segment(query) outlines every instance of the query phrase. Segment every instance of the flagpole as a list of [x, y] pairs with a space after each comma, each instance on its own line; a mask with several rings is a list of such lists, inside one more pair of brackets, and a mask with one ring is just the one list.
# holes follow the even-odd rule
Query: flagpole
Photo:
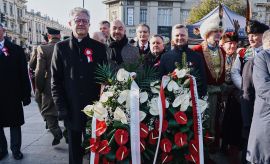
[[83, 1], [83, 9], [84, 7], [84, 0]]

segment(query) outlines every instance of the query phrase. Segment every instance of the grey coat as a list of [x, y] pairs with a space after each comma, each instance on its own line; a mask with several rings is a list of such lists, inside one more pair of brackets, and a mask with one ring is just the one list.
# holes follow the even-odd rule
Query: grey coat
[[112, 65], [114, 67], [112, 68], [118, 69], [120, 67], [124, 67], [124, 65], [135, 65], [139, 63], [140, 56], [139, 54], [139, 50], [138, 48], [133, 46], [128, 43], [123, 47], [123, 48], [121, 52], [122, 60], [123, 58], [123, 63], [120, 65], [119, 65], [113, 60], [112, 59], [112, 48], [108, 47], [107, 52], [107, 57], [108, 63]]
[[256, 96], [254, 110], [251, 127], [248, 144], [247, 160], [252, 163], [261, 164], [270, 164], [270, 50], [268, 49], [260, 52], [255, 58], [254, 62], [253, 73], [253, 80], [256, 93]]

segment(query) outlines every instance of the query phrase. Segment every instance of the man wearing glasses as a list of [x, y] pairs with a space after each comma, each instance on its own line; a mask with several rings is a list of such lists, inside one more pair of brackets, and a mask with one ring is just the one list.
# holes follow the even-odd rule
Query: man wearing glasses
[[86, 105], [87, 105], [91, 102], [98, 100], [100, 87], [96, 82], [94, 73], [96, 70], [97, 65], [106, 62], [106, 56], [105, 45], [90, 38], [88, 33], [90, 25], [90, 16], [88, 10], [78, 7], [71, 10], [71, 19], [69, 22], [72, 32], [71, 38], [58, 43], [55, 46], [53, 55], [51, 68], [52, 74], [52, 80], [51, 84], [52, 90], [52, 94], [56, 107], [57, 107], [59, 120], [64, 120], [67, 126], [69, 142], [69, 164], [82, 164], [83, 150], [81, 146], [82, 140], [82, 135], [85, 128], [87, 119], [85, 114], [82, 111]]

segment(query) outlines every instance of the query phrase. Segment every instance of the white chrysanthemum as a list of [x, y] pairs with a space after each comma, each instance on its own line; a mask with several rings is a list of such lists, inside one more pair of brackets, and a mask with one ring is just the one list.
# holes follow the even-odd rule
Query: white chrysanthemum
[[129, 90], [126, 90], [122, 91], [119, 95], [118, 100], [117, 98], [118, 103], [123, 104], [127, 99], [129, 95]]
[[125, 114], [121, 108], [117, 107], [114, 113], [114, 120], [120, 121], [124, 124], [127, 124], [127, 118]]
[[93, 115], [93, 105], [87, 105], [83, 110], [83, 111], [87, 116], [92, 117]]
[[169, 92], [170, 90], [170, 92], [179, 90], [180, 88], [176, 82], [172, 80], [168, 83], [167, 88]]
[[142, 111], [141, 110], [139, 114], [140, 118], [140, 122], [144, 120], [146, 116], [146, 113]]
[[152, 98], [149, 105], [150, 105], [150, 110], [149, 111], [151, 115], [155, 116], [159, 114], [158, 103], [158, 97], [154, 98]]
[[155, 94], [158, 94], [159, 92], [159, 87], [158, 89], [156, 85], [155, 87], [149, 87], [151, 88], [151, 92]]
[[117, 73], [117, 80], [121, 82], [124, 82], [122, 81], [127, 82], [130, 75], [130, 73], [124, 69], [122, 68], [123, 69], [119, 69]]
[[104, 107], [102, 103], [98, 102], [95, 104], [94, 103], [93, 109], [94, 113], [94, 117], [101, 121], [102, 121], [108, 116], [108, 112], [106, 108]]
[[187, 73], [187, 69], [182, 69], [180, 70], [176, 69], [175, 72], [176, 72], [176, 76], [179, 78], [181, 78], [185, 77]]
[[202, 113], [205, 111], [208, 106], [208, 105], [207, 101], [200, 99], [198, 99], [198, 105], [200, 106], [201, 112]]
[[145, 103], [148, 99], [148, 95], [147, 92], [141, 92], [140, 95], [140, 102], [141, 104]]

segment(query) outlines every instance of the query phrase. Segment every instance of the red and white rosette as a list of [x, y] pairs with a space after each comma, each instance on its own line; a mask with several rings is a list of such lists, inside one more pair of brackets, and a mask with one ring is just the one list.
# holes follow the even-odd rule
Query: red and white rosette
[[87, 57], [88, 63], [93, 62], [93, 53], [92, 49], [88, 48], [87, 47], [84, 51], [84, 55]]
[[8, 50], [5, 46], [4, 48], [3, 46], [2, 51], [3, 52], [5, 56], [9, 56]]

